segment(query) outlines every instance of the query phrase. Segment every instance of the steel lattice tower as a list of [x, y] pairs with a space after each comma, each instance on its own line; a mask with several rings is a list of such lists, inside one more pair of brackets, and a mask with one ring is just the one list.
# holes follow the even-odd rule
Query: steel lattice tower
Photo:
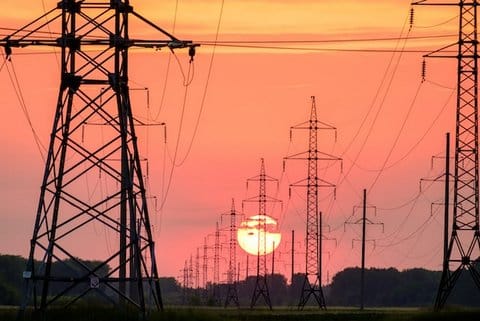
[[[435, 3], [427, 1], [415, 1], [414, 5], [432, 5], [459, 6], [459, 25], [458, 42], [426, 55], [428, 57], [444, 57], [457, 59], [457, 93], [456, 110], [454, 176], [453, 221], [451, 234], [446, 258], [444, 260], [442, 275], [435, 303], [435, 309], [439, 310], [444, 306], [457, 281], [464, 270], [468, 270], [476, 285], [480, 291], [480, 274], [478, 264], [480, 260], [479, 198], [478, 138], [478, 63], [477, 8], [480, 3], [474, 0], [445, 3]], [[442, 51], [457, 46], [457, 55], [450, 56]]]
[[267, 202], [281, 202], [281, 201], [266, 195], [266, 186], [268, 181], [278, 183], [278, 180], [267, 175], [265, 169], [264, 159], [262, 157], [261, 161], [260, 174], [247, 180], [247, 186], [249, 181], [257, 181], [259, 184], [259, 195], [245, 200], [242, 202], [254, 202], [259, 204], [258, 213], [258, 220], [257, 225], [258, 237], [257, 260], [256, 278], [250, 308], [254, 307], [261, 295], [264, 299], [266, 304], [272, 309], [272, 305], [267, 282], [267, 274], [266, 233], [266, 220], [267, 210], [266, 208]]
[[194, 288], [194, 270], [193, 261], [193, 257], [191, 254], [190, 256], [188, 268], [188, 286], [190, 290]]
[[207, 237], [204, 237], [203, 251], [202, 262], [202, 279], [204, 288], [206, 293], [208, 292], [207, 288], [208, 278], [208, 252], [207, 241]]
[[[27, 266], [24, 275], [28, 289], [23, 308], [33, 299], [34, 310], [44, 311], [52, 304], [64, 297], [67, 307], [92, 292], [99, 293], [114, 304], [134, 306], [144, 313], [147, 306], [162, 307], [156, 260], [143, 175], [129, 93], [129, 51], [130, 47], [155, 48], [168, 47], [172, 49], [190, 46], [194, 50], [191, 42], [180, 41], [134, 11], [127, 0], [94, 1], [76, 0], [62, 0], [50, 11], [0, 41], [9, 56], [13, 48], [31, 46], [52, 46], [60, 48], [61, 81], [46, 162]], [[82, 240], [93, 224], [99, 224], [115, 236], [118, 242], [114, 250], [99, 261], [87, 265], [80, 258], [82, 251]], [[158, 40], [143, 40], [130, 37], [129, 26], [131, 18], [145, 25], [164, 39]], [[85, 182], [99, 177], [108, 188], [108, 192], [88, 191]], [[84, 140], [83, 128], [90, 122], [101, 123], [101, 128], [104, 140], [99, 139], [101, 129], [90, 128], [90, 136], [98, 139]], [[55, 263], [62, 264], [71, 271], [71, 275], [57, 274]], [[48, 39], [41, 35], [51, 31], [59, 35], [57, 39]], [[40, 264], [35, 263], [37, 257], [41, 258]]]
[[221, 236], [218, 222], [216, 222], [215, 234], [210, 234], [207, 236], [213, 236], [214, 240], [213, 251], [214, 251], [213, 258], [213, 270], [212, 291], [212, 299], [214, 304], [216, 305], [220, 304], [220, 260], [221, 251], [220, 236]]
[[188, 270], [188, 260], [185, 260], [184, 264], [184, 268], [182, 270], [183, 289], [182, 304], [187, 304], [188, 288], [188, 282], [189, 284], [188, 275], [189, 277]]
[[319, 210], [318, 200], [319, 188], [324, 187], [329, 187], [334, 188], [334, 185], [318, 177], [318, 160], [325, 160], [336, 161], [340, 158], [318, 151], [318, 130], [336, 130], [335, 128], [319, 121], [318, 122], [314, 95], [312, 98], [310, 120], [295, 126], [291, 127], [291, 131], [299, 129], [309, 131], [308, 151], [286, 157], [286, 159], [299, 160], [307, 160], [307, 178], [290, 185], [294, 187], [301, 187], [306, 188], [307, 194], [306, 219], [306, 271], [299, 303], [298, 305], [299, 309], [303, 308], [312, 295], [315, 299], [321, 309], [326, 309], [326, 304], [321, 284], [322, 270], [322, 238], [321, 213]]
[[233, 198], [232, 200], [232, 204], [230, 213], [228, 214], [230, 217], [230, 225], [229, 230], [230, 234], [229, 243], [229, 258], [227, 276], [227, 284], [228, 284], [226, 297], [225, 304], [225, 308], [232, 302], [239, 308], [239, 302], [237, 285], [236, 276], [236, 272], [237, 242], [236, 236], [237, 228], [237, 219], [239, 215], [235, 209], [235, 203]]
[[195, 288], [198, 293], [200, 286], [200, 249], [198, 246], [196, 250], [195, 265]]

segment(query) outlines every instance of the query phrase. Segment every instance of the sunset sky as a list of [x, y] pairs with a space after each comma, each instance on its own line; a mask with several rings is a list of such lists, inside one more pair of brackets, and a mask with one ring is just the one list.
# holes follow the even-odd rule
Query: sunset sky
[[[311, 0], [228, 0], [223, 2], [219, 0], [131, 0], [135, 10], [180, 38], [201, 43], [190, 71], [194, 78], [188, 87], [184, 86], [181, 70], [188, 74], [189, 67], [187, 51], [176, 51], [176, 58], [167, 50], [131, 50], [131, 88], [148, 88], [149, 101], [145, 90], [132, 91], [133, 111], [141, 120], [167, 123], [166, 146], [163, 128], [151, 127], [138, 129], [142, 156], [148, 158], [149, 172], [147, 182], [149, 196], [157, 198], [151, 203], [159, 271], [162, 276], [179, 276], [185, 260], [194, 254], [207, 235], [210, 243], [221, 214], [230, 211], [232, 197], [240, 210], [243, 199], [256, 195], [257, 187], [253, 184], [246, 188], [246, 179], [258, 175], [261, 157], [265, 159], [266, 173], [280, 180], [279, 187], [269, 185], [266, 193], [283, 200], [283, 207], [269, 208], [270, 215], [278, 219], [282, 240], [277, 254], [279, 271], [289, 274], [290, 230], [295, 230], [298, 250], [296, 272], [304, 271], [303, 242], [305, 227], [305, 191], [297, 189], [290, 194], [288, 185], [306, 177], [306, 163], [288, 161], [283, 173], [283, 157], [307, 150], [307, 133], [294, 132], [292, 142], [289, 135], [290, 127], [309, 119], [311, 96], [316, 96], [319, 120], [337, 127], [337, 140], [332, 133], [319, 134], [320, 150], [343, 158], [343, 164], [320, 164], [322, 178], [337, 185], [334, 199], [332, 190], [322, 190], [320, 197], [325, 226], [324, 267], [323, 283], [341, 269], [360, 265], [360, 226], [344, 225], [345, 221], [356, 222], [360, 217], [359, 207], [363, 188], [368, 189], [368, 204], [377, 207], [376, 214], [369, 212], [371, 221], [384, 222], [385, 232], [377, 226], [367, 227], [367, 251], [367, 266], [441, 269], [443, 210], [430, 204], [442, 201], [443, 184], [424, 182], [420, 193], [420, 179], [438, 177], [443, 171], [443, 160], [431, 156], [443, 156], [446, 131], [453, 132], [456, 76], [455, 61], [444, 59], [427, 59], [425, 79], [422, 83], [422, 54], [455, 42], [458, 24], [456, 8], [415, 7], [414, 26], [410, 28], [410, 0], [325, 1]], [[5, 68], [0, 73], [0, 105], [3, 109], [1, 145], [0, 253], [26, 256], [33, 228], [43, 169], [43, 161]], [[44, 145], [48, 144], [58, 88], [59, 68], [56, 53], [52, 48], [15, 48], [9, 67], [16, 71], [33, 127]], [[8, 29], [22, 26], [55, 5], [57, 1], [6, 1], [0, 3], [0, 35], [10, 34]], [[151, 30], [133, 23], [131, 35], [148, 38], [155, 37]], [[256, 215], [254, 207], [245, 206], [246, 215]], [[239, 258], [243, 270], [245, 258], [243, 253]], [[217, 36], [220, 46], [213, 48]], [[91, 254], [86, 245], [85, 258]], [[227, 258], [226, 243], [222, 255]], [[173, 158], [178, 144], [177, 159]]]

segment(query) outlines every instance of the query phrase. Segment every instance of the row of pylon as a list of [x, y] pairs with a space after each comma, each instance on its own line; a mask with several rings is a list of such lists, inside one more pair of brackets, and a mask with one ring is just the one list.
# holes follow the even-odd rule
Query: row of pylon
[[[315, 97], [311, 96], [311, 106], [310, 119], [296, 126], [291, 127], [290, 131], [297, 129], [309, 131], [309, 149], [305, 152], [285, 157], [285, 160], [299, 159], [307, 161], [308, 176], [289, 187], [302, 187], [306, 189], [307, 198], [306, 211], [306, 234], [305, 247], [306, 270], [298, 307], [302, 309], [312, 296], [321, 309], [327, 309], [321, 283], [322, 275], [321, 244], [322, 235], [321, 214], [319, 210], [318, 197], [320, 187], [334, 188], [334, 185], [318, 177], [318, 161], [340, 161], [340, 158], [318, 151], [317, 135], [319, 130], [336, 130], [336, 128], [323, 122], [318, 121], [317, 116]], [[251, 308], [255, 307], [261, 297], [271, 310], [272, 306], [267, 279], [266, 231], [267, 219], [267, 202], [282, 203], [277, 199], [266, 194], [267, 182], [278, 182], [278, 180], [266, 174], [264, 158], [261, 158], [260, 172], [257, 176], [247, 179], [247, 186], [250, 181], [258, 182], [259, 190], [258, 195], [243, 200], [242, 204], [251, 202], [258, 203], [258, 213], [255, 217], [257, 234], [256, 277], [250, 305]], [[238, 226], [238, 217], [245, 216], [235, 210], [235, 203], [232, 199], [232, 207], [229, 213], [231, 219], [229, 228], [229, 255], [227, 277], [228, 288], [225, 300], [225, 306], [232, 304], [239, 305], [236, 275], [236, 233]], [[217, 222], [215, 235], [214, 256], [214, 272], [212, 296], [216, 302], [220, 302], [215, 293], [215, 286], [219, 281], [218, 277], [219, 259], [219, 227]], [[185, 261], [185, 266], [183, 270], [183, 280], [184, 288], [191, 286], [191, 277], [194, 273], [192, 259]], [[207, 284], [206, 276], [207, 244], [206, 237], [204, 241], [203, 271], [205, 289]], [[197, 248], [197, 263], [200, 258]], [[198, 271], [196, 284], [198, 289]], [[197, 271], [200, 264], [196, 263]]]

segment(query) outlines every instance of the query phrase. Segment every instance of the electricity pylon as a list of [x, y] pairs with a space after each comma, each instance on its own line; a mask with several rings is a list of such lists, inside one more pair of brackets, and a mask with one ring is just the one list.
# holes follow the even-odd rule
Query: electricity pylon
[[306, 267], [305, 276], [298, 306], [302, 310], [312, 294], [320, 309], [326, 309], [326, 304], [321, 284], [322, 270], [322, 227], [319, 221], [321, 218], [318, 201], [319, 187], [335, 188], [335, 185], [320, 178], [318, 174], [318, 161], [336, 161], [341, 160], [340, 158], [318, 151], [318, 130], [337, 130], [332, 126], [319, 121], [318, 122], [314, 95], [312, 98], [310, 120], [290, 128], [290, 137], [292, 137], [292, 130], [309, 130], [309, 150], [304, 152], [289, 156], [284, 159], [289, 160], [307, 160], [307, 178], [290, 185], [293, 187], [301, 187], [306, 188], [307, 192], [306, 223]]
[[264, 159], [262, 158], [261, 160], [260, 175], [247, 179], [247, 186], [249, 181], [257, 181], [259, 184], [259, 192], [258, 196], [252, 197], [242, 201], [243, 203], [252, 202], [259, 204], [258, 212], [256, 221], [257, 239], [257, 264], [255, 284], [250, 307], [253, 308], [256, 304], [261, 295], [271, 311], [272, 307], [267, 281], [267, 261], [266, 246], [267, 248], [266, 239], [267, 232], [266, 225], [266, 218], [267, 212], [266, 207], [268, 202], [280, 202], [282, 201], [266, 195], [266, 188], [267, 182], [278, 182], [278, 180], [267, 175], [265, 169]]
[[[211, 296], [209, 296], [209, 292], [207, 286], [205, 291], [207, 303], [216, 305], [220, 304], [219, 290], [220, 284], [220, 268], [221, 246], [221, 236], [223, 236], [220, 232], [219, 225], [217, 221], [215, 231], [216, 232], [208, 234], [205, 240], [204, 251], [204, 279], [206, 279], [207, 273], [207, 264], [208, 258], [207, 253], [207, 249], [213, 250], [213, 257], [211, 257], [213, 260], [213, 273], [211, 285]], [[213, 238], [213, 245], [207, 247], [207, 241], [211, 238]], [[208, 285], [208, 279], [206, 284]]]
[[229, 258], [227, 276], [227, 291], [225, 303], [226, 308], [230, 303], [234, 303], [239, 308], [239, 303], [236, 272], [237, 259], [237, 240], [236, 236], [237, 230], [237, 220], [240, 215], [235, 208], [235, 203], [233, 198], [232, 200], [231, 211], [223, 215], [228, 215], [230, 218], [230, 222], [229, 231], [230, 235], [229, 240]]
[[213, 299], [216, 305], [220, 302], [220, 295], [219, 291], [220, 283], [220, 253], [221, 249], [220, 240], [220, 231], [218, 222], [216, 222], [215, 238], [214, 247], [214, 259], [213, 282]]
[[[144, 315], [147, 305], [162, 309], [162, 304], [155, 252], [141, 162], [129, 92], [129, 50], [133, 47], [158, 49], [167, 47], [171, 49], [189, 47], [192, 56], [195, 46], [189, 41], [181, 41], [136, 12], [127, 0], [90, 1], [80, 0], [60, 0], [56, 6], [37, 19], [0, 41], [8, 57], [14, 48], [37, 46], [51, 46], [60, 48], [60, 86], [27, 265], [23, 275], [28, 284], [23, 310], [32, 298], [34, 309], [43, 312], [51, 305], [63, 300], [68, 307], [92, 292], [98, 293], [116, 305], [128, 305], [138, 308]], [[119, 241], [113, 253], [101, 252], [102, 258], [89, 265], [78, 258], [85, 253], [85, 247], [90, 246], [92, 252], [98, 250], [100, 244], [84, 244], [95, 223], [110, 233]], [[130, 37], [130, 20], [137, 20], [162, 38], [146, 40]], [[89, 129], [92, 139], [83, 141], [84, 126], [89, 121], [102, 122], [101, 129]], [[88, 181], [100, 181], [108, 188], [89, 190]], [[53, 263], [62, 264], [70, 273], [59, 274]], [[50, 39], [44, 37], [46, 32], [59, 37]]]
[[198, 246], [196, 250], [195, 263], [195, 287], [197, 294], [197, 296], [200, 288], [200, 249]]
[[[413, 2], [414, 5], [428, 5], [455, 6], [459, 8], [459, 30], [457, 42], [430, 53], [425, 57], [440, 57], [457, 59], [457, 93], [455, 139], [453, 210], [453, 221], [447, 256], [444, 260], [442, 275], [435, 302], [435, 310], [442, 309], [463, 271], [468, 271], [477, 287], [480, 291], [480, 273], [478, 264], [480, 260], [479, 198], [478, 135], [478, 47], [477, 24], [477, 9], [480, 4], [478, 0], [463, 1], [439, 2], [422, 0]], [[453, 47], [457, 47], [457, 53], [453, 55], [449, 54], [447, 50]]]
[[189, 280], [190, 275], [188, 263], [188, 260], [185, 260], [184, 267], [181, 271], [182, 273], [183, 287], [182, 304], [186, 305], [188, 303], [188, 299], [190, 290], [190, 278]]
[[191, 254], [190, 256], [188, 268], [188, 281], [189, 291], [192, 292], [194, 291], [192, 291], [194, 288], [194, 270], [193, 261], [193, 257]]
[[204, 290], [204, 297], [205, 301], [208, 301], [208, 252], [207, 237], [204, 237], [203, 251], [202, 262], [202, 278]]

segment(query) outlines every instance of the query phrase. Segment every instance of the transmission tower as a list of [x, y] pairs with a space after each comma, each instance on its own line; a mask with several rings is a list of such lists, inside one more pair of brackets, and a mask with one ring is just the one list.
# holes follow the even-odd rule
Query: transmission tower
[[255, 284], [251, 302], [250, 308], [254, 307], [261, 295], [264, 299], [266, 304], [272, 309], [272, 306], [267, 281], [267, 261], [266, 246], [267, 248], [266, 239], [266, 219], [267, 212], [266, 208], [267, 202], [282, 202], [279, 200], [266, 195], [266, 188], [267, 182], [278, 182], [278, 180], [267, 175], [266, 176], [264, 160], [262, 157], [261, 162], [260, 175], [247, 179], [247, 189], [248, 187], [248, 182], [253, 181], [257, 181], [259, 184], [259, 192], [258, 196], [252, 197], [245, 200], [241, 203], [254, 202], [259, 204], [258, 213], [256, 220], [257, 238], [258, 245], [257, 250], [257, 264]]
[[220, 252], [221, 248], [220, 241], [220, 231], [218, 222], [216, 222], [215, 238], [214, 249], [214, 260], [213, 281], [213, 299], [216, 305], [219, 301], [219, 295], [220, 273]]
[[204, 240], [203, 248], [202, 265], [202, 277], [204, 289], [204, 293], [205, 301], [209, 300], [208, 299], [208, 252], [207, 237], [205, 237]]
[[229, 258], [227, 276], [227, 293], [225, 303], [225, 308], [232, 302], [239, 308], [239, 301], [238, 297], [236, 265], [237, 265], [237, 240], [236, 236], [237, 230], [237, 220], [240, 215], [235, 208], [235, 203], [233, 198], [232, 200], [231, 211], [226, 215], [230, 216], [230, 222], [229, 231], [230, 235], [229, 242]]
[[198, 292], [200, 287], [200, 249], [198, 246], [196, 250], [195, 263], [195, 286], [196, 292]]
[[190, 256], [188, 268], [188, 283], [189, 289], [193, 289], [194, 287], [194, 270], [193, 261], [193, 257], [191, 254]]
[[[91, 1], [77, 0], [61, 0], [55, 8], [0, 41], [8, 57], [14, 48], [37, 46], [51, 46], [60, 48], [61, 81], [31, 243], [27, 266], [23, 275], [27, 282], [27, 293], [22, 309], [33, 299], [34, 309], [43, 312], [52, 304], [57, 303], [62, 299], [69, 306], [91, 293], [100, 293], [115, 305], [131, 305], [144, 313], [147, 305], [162, 309], [162, 305], [155, 253], [141, 163], [129, 93], [129, 49], [133, 47], [148, 48], [191, 48], [190, 53], [194, 54], [194, 45], [189, 41], [181, 41], [134, 11], [128, 0]], [[117, 248], [98, 262], [86, 264], [81, 260], [82, 242], [93, 224], [99, 224], [119, 239]], [[158, 40], [130, 38], [130, 19], [139, 21], [162, 37]], [[82, 142], [82, 130], [87, 121], [101, 121], [103, 138]], [[97, 179], [100, 173], [109, 193], [85, 190], [85, 181]], [[73, 272], [69, 275], [61, 275], [53, 267], [54, 263], [63, 264]], [[59, 35], [56, 40], [43, 37], [46, 32]], [[100, 132], [92, 130], [92, 136], [101, 137]], [[36, 264], [35, 258], [41, 258], [40, 264]], [[146, 302], [151, 297], [154, 302]]]
[[184, 267], [181, 271], [182, 273], [183, 283], [183, 287], [182, 304], [186, 305], [188, 301], [187, 298], [188, 298], [189, 286], [190, 281], [189, 280], [189, 273], [188, 260], [185, 260]]
[[[208, 234], [205, 240], [204, 246], [203, 265], [203, 277], [205, 285], [205, 298], [207, 303], [213, 303], [216, 305], [218, 305], [220, 301], [219, 296], [220, 270], [221, 240], [221, 235], [218, 222], [216, 222], [215, 232]], [[213, 258], [213, 276], [210, 285], [210, 290], [208, 287], [209, 283], [207, 278], [208, 270], [208, 260]], [[207, 245], [207, 242], [213, 237], [213, 245]], [[213, 257], [208, 255], [208, 250], [213, 250]]]
[[[457, 42], [426, 55], [426, 57], [445, 57], [457, 60], [457, 92], [455, 138], [453, 210], [453, 221], [447, 256], [443, 265], [443, 271], [435, 302], [435, 310], [442, 309], [463, 271], [468, 271], [477, 287], [480, 291], [480, 274], [478, 265], [480, 258], [479, 200], [478, 134], [478, 65], [477, 8], [480, 4], [477, 0], [444, 2], [438, 3], [425, 1], [414, 1], [414, 5], [430, 5], [457, 6], [459, 10], [459, 30]], [[457, 47], [457, 54], [451, 56], [447, 50], [453, 47]]]
[[185, 260], [184, 267], [181, 271], [183, 276], [183, 293], [182, 302], [183, 304], [187, 304], [191, 303], [192, 299], [194, 278], [193, 277], [193, 259], [191, 254], [190, 258]]
[[315, 96], [312, 96], [310, 120], [290, 128], [290, 138], [292, 138], [292, 130], [309, 130], [309, 151], [289, 156], [284, 159], [289, 160], [307, 160], [307, 178], [290, 185], [293, 187], [299, 187], [306, 188], [307, 192], [306, 221], [306, 267], [305, 276], [298, 306], [299, 309], [303, 309], [305, 305], [309, 300], [312, 294], [320, 309], [326, 309], [326, 304], [321, 284], [322, 270], [322, 227], [319, 221], [321, 218], [318, 201], [319, 187], [335, 188], [335, 185], [318, 177], [318, 161], [337, 161], [342, 159], [319, 151], [317, 138], [319, 130], [337, 130], [332, 126], [319, 121], [318, 122], [316, 109]]

